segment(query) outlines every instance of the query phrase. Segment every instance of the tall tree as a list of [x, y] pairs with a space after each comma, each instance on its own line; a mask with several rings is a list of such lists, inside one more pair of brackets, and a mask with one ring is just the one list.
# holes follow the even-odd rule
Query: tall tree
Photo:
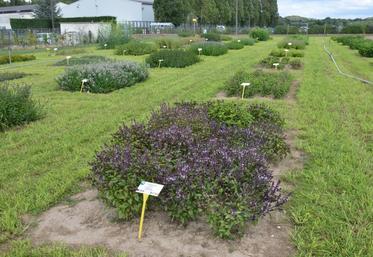
[[154, 9], [154, 13], [157, 21], [166, 22], [171, 22], [175, 25], [177, 26], [183, 23], [185, 23], [187, 15], [188, 15], [189, 11], [188, 6], [185, 2], [184, 0], [154, 0], [153, 7]]
[[35, 17], [42, 19], [48, 19], [57, 18], [61, 16], [61, 11], [57, 6], [57, 1], [55, 0], [40, 0], [37, 2], [38, 6], [37, 9], [35, 11]]

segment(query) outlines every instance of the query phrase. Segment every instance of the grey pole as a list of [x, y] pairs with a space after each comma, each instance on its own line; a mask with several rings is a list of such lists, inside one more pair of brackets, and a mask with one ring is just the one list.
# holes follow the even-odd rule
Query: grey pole
[[235, 17], [236, 21], [236, 37], [238, 34], [238, 0], [236, 0], [236, 13]]

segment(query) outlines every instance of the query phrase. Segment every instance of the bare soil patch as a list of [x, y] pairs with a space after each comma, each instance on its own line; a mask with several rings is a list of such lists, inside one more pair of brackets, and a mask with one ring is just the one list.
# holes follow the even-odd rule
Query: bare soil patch
[[220, 240], [211, 234], [207, 224], [203, 221], [193, 222], [186, 227], [182, 227], [172, 223], [165, 214], [157, 212], [148, 212], [146, 216], [143, 239], [140, 243], [137, 239], [138, 227], [138, 220], [125, 223], [115, 223], [115, 211], [108, 208], [98, 199], [96, 190], [90, 190], [74, 196], [71, 199], [78, 202], [73, 205], [59, 205], [49, 210], [37, 219], [37, 226], [29, 233], [35, 245], [56, 242], [61, 242], [74, 247], [82, 245], [87, 245], [91, 246], [102, 245], [114, 250], [125, 251], [131, 256], [156, 257], [192, 256], [217, 257], [230, 256], [239, 257], [243, 256], [272, 257], [290, 256], [293, 252], [289, 239], [290, 227], [285, 213], [277, 212], [265, 217], [256, 225], [249, 225], [246, 233], [242, 239], [233, 241]]

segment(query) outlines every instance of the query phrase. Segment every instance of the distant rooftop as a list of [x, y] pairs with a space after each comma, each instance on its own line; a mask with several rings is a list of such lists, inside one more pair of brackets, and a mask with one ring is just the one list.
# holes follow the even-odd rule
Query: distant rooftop
[[37, 5], [19, 5], [21, 6], [17, 6], [1, 7], [0, 10], [0, 14], [9, 13], [29, 12], [34, 12], [37, 7]]

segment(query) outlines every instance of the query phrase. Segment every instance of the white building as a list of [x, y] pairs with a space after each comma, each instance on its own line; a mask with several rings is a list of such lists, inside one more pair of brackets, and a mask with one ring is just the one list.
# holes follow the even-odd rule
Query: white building
[[0, 28], [11, 29], [10, 20], [11, 19], [13, 18], [18, 19], [30, 19], [34, 18], [34, 12], [37, 6], [35, 5], [23, 5], [21, 6], [16, 6], [4, 7], [0, 8]]
[[62, 17], [66, 18], [75, 17], [83, 17], [106, 16], [112, 16], [116, 17], [118, 22], [133, 21], [154, 21], [153, 0], [80, 0], [69, 5], [61, 6]]

